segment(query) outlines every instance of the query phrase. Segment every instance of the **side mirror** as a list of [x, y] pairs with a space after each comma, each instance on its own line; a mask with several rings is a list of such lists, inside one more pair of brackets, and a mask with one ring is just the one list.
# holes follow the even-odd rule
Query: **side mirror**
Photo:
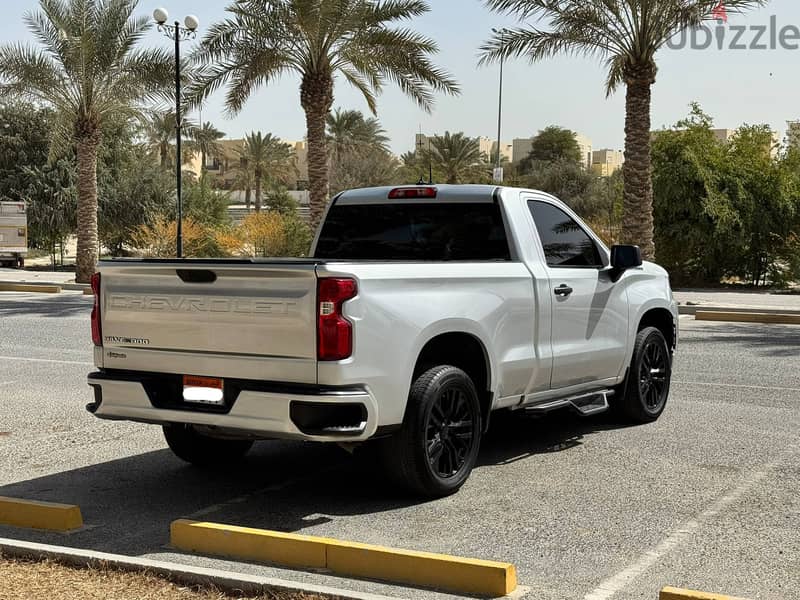
[[639, 247], [634, 245], [614, 245], [611, 250], [611, 266], [616, 278], [620, 276], [627, 270], [642, 266], [642, 262], [641, 251]]

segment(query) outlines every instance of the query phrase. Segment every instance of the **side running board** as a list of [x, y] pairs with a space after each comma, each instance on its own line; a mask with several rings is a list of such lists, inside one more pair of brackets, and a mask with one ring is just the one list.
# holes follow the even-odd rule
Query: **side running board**
[[582, 416], [589, 416], [607, 411], [609, 407], [608, 398], [615, 393], [609, 389], [571, 397], [567, 398], [548, 401], [532, 406], [525, 407], [526, 412], [535, 413], [545, 413], [564, 408], [570, 408], [574, 410]]

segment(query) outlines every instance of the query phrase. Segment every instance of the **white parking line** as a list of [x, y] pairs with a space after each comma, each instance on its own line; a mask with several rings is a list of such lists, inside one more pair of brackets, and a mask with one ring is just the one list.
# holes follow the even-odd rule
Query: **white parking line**
[[608, 600], [624, 589], [628, 584], [652, 566], [674, 548], [691, 539], [705, 522], [712, 520], [742, 498], [746, 494], [773, 471], [780, 467], [800, 448], [800, 444], [795, 443], [782, 452], [776, 460], [763, 466], [760, 470], [751, 473], [732, 490], [717, 500], [695, 518], [687, 522], [672, 532], [654, 548], [643, 553], [633, 564], [604, 581], [594, 590], [585, 596], [583, 600]]
[[0, 361], [8, 361], [31, 362], [62, 364], [89, 366], [94, 366], [94, 364], [89, 362], [71, 361], [60, 360], [46, 359], [23, 357], [0, 356]]
[[800, 392], [800, 387], [788, 387], [766, 386], [731, 384], [708, 382], [700, 382], [678, 381], [673, 380], [672, 383], [680, 385], [700, 386], [711, 387], [722, 387], [738, 389], [768, 390], [777, 391], [785, 391]]

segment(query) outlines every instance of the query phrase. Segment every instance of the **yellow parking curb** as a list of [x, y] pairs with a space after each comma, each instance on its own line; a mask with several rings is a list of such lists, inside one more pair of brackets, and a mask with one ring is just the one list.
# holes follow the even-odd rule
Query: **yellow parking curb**
[[705, 311], [697, 310], [695, 317], [696, 320], [708, 321], [777, 324], [800, 325], [800, 314], [761, 313], [757, 312], [734, 312], [712, 311]]
[[178, 520], [171, 523], [171, 545], [181, 550], [218, 555], [234, 558], [267, 562], [293, 567], [326, 569], [338, 574], [434, 588], [457, 593], [491, 597], [499, 597], [512, 593], [517, 587], [515, 568], [512, 564], [396, 549], [324, 538], [291, 534], [211, 523]]
[[16, 284], [0, 283], [0, 292], [22, 292], [45, 293], [61, 293], [62, 290], [60, 286], [50, 285], [17, 284]]
[[730, 596], [717, 594], [700, 592], [669, 587], [666, 587], [660, 591], [659, 600], [743, 600], [743, 599]]
[[26, 500], [4, 497], [0, 497], [0, 525], [64, 532], [81, 528], [84, 524], [79, 506]]

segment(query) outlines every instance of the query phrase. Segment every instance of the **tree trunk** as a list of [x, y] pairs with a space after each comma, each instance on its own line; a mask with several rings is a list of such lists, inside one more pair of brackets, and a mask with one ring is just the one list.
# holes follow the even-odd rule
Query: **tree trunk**
[[160, 163], [162, 168], [167, 168], [169, 159], [169, 149], [167, 143], [161, 143], [160, 148]]
[[77, 206], [77, 241], [76, 282], [81, 283], [88, 283], [95, 271], [95, 267], [98, 259], [98, 209], [97, 186], [97, 155], [100, 138], [99, 130], [91, 130], [81, 135], [77, 140], [78, 193]]
[[206, 168], [206, 154], [205, 150], [201, 147], [201, 164], [200, 171], [201, 175], [205, 172]]
[[332, 75], [328, 72], [305, 74], [301, 85], [301, 104], [306, 114], [308, 151], [307, 157], [310, 198], [311, 228], [315, 231], [320, 222], [329, 199], [329, 171], [326, 132], [326, 119], [333, 103], [333, 82]]
[[246, 186], [245, 193], [245, 200], [247, 212], [249, 213], [251, 208], [251, 204], [252, 190], [249, 184]]
[[258, 213], [261, 211], [262, 204], [261, 197], [262, 192], [261, 187], [262, 181], [262, 175], [258, 172], [256, 172], [255, 177], [255, 212]]
[[624, 190], [622, 227], [620, 234], [622, 243], [639, 245], [645, 260], [655, 260], [653, 208], [653, 192], [651, 172], [651, 87], [655, 79], [655, 66], [646, 66], [637, 69], [631, 68], [632, 73], [626, 75], [626, 85], [625, 162], [623, 166]]

